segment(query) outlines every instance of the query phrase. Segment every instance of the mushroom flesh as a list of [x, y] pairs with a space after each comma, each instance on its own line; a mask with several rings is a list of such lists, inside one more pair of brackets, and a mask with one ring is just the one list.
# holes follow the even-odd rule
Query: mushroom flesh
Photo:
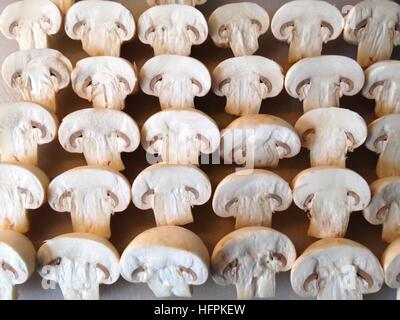
[[387, 248], [384, 252], [382, 258], [381, 257], [382, 265], [384, 270], [385, 280], [386, 284], [391, 288], [397, 289], [397, 300], [400, 300], [400, 237], [396, 238]]

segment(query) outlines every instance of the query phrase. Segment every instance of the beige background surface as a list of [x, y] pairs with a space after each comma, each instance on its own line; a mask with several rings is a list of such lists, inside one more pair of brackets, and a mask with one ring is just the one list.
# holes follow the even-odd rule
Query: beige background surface
[[[142, 231], [155, 226], [154, 218], [150, 211], [140, 211], [131, 204], [125, 212], [116, 214], [112, 219], [112, 236], [111, 241], [121, 253], [131, 240]], [[31, 230], [27, 235], [33, 242], [36, 248], [45, 240], [64, 233], [71, 232], [70, 216], [65, 213], [55, 213], [46, 204], [43, 208], [30, 213]], [[206, 205], [194, 208], [195, 223], [185, 226], [201, 237], [211, 253], [218, 240], [233, 230], [234, 223], [233, 219], [222, 219], [213, 214], [210, 200]], [[273, 227], [289, 236], [294, 243], [299, 254], [315, 240], [307, 236], [308, 220], [305, 214], [293, 205], [287, 211], [275, 214], [273, 220]], [[55, 142], [41, 148], [39, 165], [48, 175], [50, 179], [71, 168], [85, 164], [83, 156], [76, 154], [68, 154]], [[368, 246], [379, 258], [387, 245], [381, 240], [381, 227], [371, 226], [364, 219], [361, 213], [357, 212], [351, 216], [347, 237]], [[278, 116], [293, 124], [302, 115], [302, 105], [283, 92], [278, 97], [264, 101], [261, 112]], [[131, 284], [121, 278], [115, 285], [101, 287], [101, 299], [153, 299], [154, 297], [146, 285]], [[128, 98], [125, 111], [131, 115], [140, 127], [149, 116], [159, 111], [158, 99], [139, 93]], [[376, 155], [361, 147], [351, 154], [347, 162], [348, 167], [358, 172], [370, 183], [376, 179], [375, 171]], [[221, 130], [235, 118], [224, 113], [225, 99], [215, 96], [211, 91], [207, 96], [196, 100], [197, 108], [206, 112], [215, 119]], [[288, 46], [274, 39], [270, 30], [260, 38], [260, 49], [257, 54], [273, 59], [283, 66], [285, 73], [288, 69], [287, 58]], [[192, 55], [206, 64], [211, 72], [218, 63], [232, 56], [231, 50], [216, 48], [209, 38], [205, 44], [193, 48]], [[19, 286], [20, 299], [62, 299], [61, 290], [42, 290], [40, 277], [36, 273], [26, 284]], [[224, 287], [217, 286], [210, 278], [205, 285], [193, 288], [193, 297], [197, 299], [231, 299], [235, 297], [234, 286]], [[297, 173], [309, 166], [309, 159], [307, 150], [303, 150], [296, 158], [282, 160], [274, 171], [290, 182]], [[63, 30], [51, 40], [50, 46], [63, 52], [74, 64], [80, 59], [86, 56], [79, 43], [69, 39]], [[137, 39], [125, 44], [122, 51], [123, 57], [135, 62], [139, 68], [153, 55], [152, 49], [144, 45]], [[89, 103], [78, 98], [69, 87], [59, 95], [58, 116], [60, 120], [67, 114], [78, 109], [89, 107]], [[139, 148], [136, 152], [122, 156], [127, 168], [124, 173], [131, 182], [147, 165], [143, 149]], [[373, 119], [373, 103], [360, 96], [341, 99], [342, 106], [360, 113], [369, 124]], [[209, 175], [214, 190], [221, 179], [234, 171], [234, 167], [227, 165], [209, 165], [200, 167]], [[341, 38], [327, 44], [324, 48], [323, 54], [340, 54], [356, 58], [356, 47], [346, 44]], [[277, 299], [298, 299], [290, 287], [289, 272], [277, 276]], [[18, 49], [16, 42], [6, 39], [0, 34], [0, 64], [8, 54]], [[145, 0], [131, 1], [119, 1], [131, 10], [137, 20], [141, 13], [148, 8]], [[18, 100], [18, 95], [7, 89], [5, 83], [0, 79], [0, 103]], [[237, 1], [210, 1], [205, 5], [198, 7], [207, 18], [220, 5]], [[268, 11], [270, 18], [282, 4], [289, 1], [254, 1], [260, 4]], [[395, 291], [385, 287], [378, 293], [364, 297], [366, 299], [395, 299]], [[358, 2], [353, 0], [332, 1], [337, 7]], [[0, 11], [13, 0], [0, 0]], [[400, 59], [400, 50], [396, 49], [393, 59]]]

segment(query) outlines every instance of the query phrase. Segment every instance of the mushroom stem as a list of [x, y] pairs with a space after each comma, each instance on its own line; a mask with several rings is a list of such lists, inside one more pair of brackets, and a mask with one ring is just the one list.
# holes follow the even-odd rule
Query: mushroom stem
[[392, 176], [400, 176], [400, 145], [398, 139], [394, 138], [388, 138], [384, 149], [380, 155], [377, 166], [377, 174], [379, 178], [387, 177]]
[[16, 298], [16, 291], [14, 286], [12, 283], [12, 279], [10, 274], [5, 271], [1, 268], [0, 269], [0, 300], [12, 300]]
[[149, 287], [157, 297], [161, 298], [166, 297], [173, 295], [180, 297], [191, 297], [192, 295], [191, 290], [189, 286], [186, 282], [182, 275], [177, 270], [176, 266], [169, 266], [154, 272], [147, 282]]
[[99, 28], [90, 29], [85, 30], [82, 36], [82, 44], [83, 48], [89, 55], [94, 56], [113, 56], [120, 57], [120, 48], [122, 42], [117, 32], [113, 28], [111, 24], [109, 29], [104, 27], [99, 29]]
[[400, 286], [398, 289], [397, 287], [396, 294], [396, 300], [400, 300]]
[[26, 215], [26, 211], [24, 205], [25, 200], [27, 201], [29, 200], [22, 198], [25, 196], [21, 194], [16, 190], [10, 190], [10, 188], [3, 185], [0, 189], [0, 201], [1, 205], [0, 216], [0, 229], [13, 230], [18, 232], [23, 233], [27, 232], [29, 228], [29, 223]]
[[98, 82], [95, 76], [92, 80], [92, 90], [90, 99], [93, 103], [93, 108], [108, 108], [113, 109], [120, 110], [124, 109], [125, 105], [124, 98], [126, 97], [121, 94], [121, 90], [115, 78], [115, 77], [102, 74], [98, 76], [102, 80]]
[[266, 269], [257, 279], [256, 289], [256, 293], [255, 296], [259, 298], [270, 298], [275, 297], [276, 293], [276, 287], [275, 272], [272, 271], [268, 269]]
[[395, 114], [400, 113], [400, 81], [385, 81], [382, 86], [376, 88], [374, 93], [376, 102], [375, 111], [376, 115], [379, 117], [390, 114]]
[[22, 50], [36, 48], [36, 49], [41, 48], [47, 48], [48, 45], [47, 40], [47, 35], [38, 21], [30, 24], [24, 24], [18, 31], [16, 38], [18, 42], [21, 51]]
[[199, 161], [200, 145], [201, 141], [200, 141], [194, 137], [191, 130], [182, 126], [178, 126], [178, 128], [173, 131], [170, 129], [166, 138], [162, 140], [162, 144], [160, 152], [164, 162], [179, 164], [193, 164], [197, 165]]
[[317, 78], [312, 80], [308, 90], [303, 90], [302, 95], [304, 98], [304, 111], [306, 112], [316, 108], [329, 107], [337, 107], [340, 105], [339, 101], [341, 97], [341, 93], [340, 86], [337, 82], [332, 81], [332, 79], [327, 79]]
[[176, 54], [185, 56], [189, 56], [191, 52], [192, 40], [191, 40], [187, 30], [183, 31], [177, 28], [176, 30], [165, 30], [165, 27], [157, 27], [154, 31], [151, 37], [149, 35], [149, 39], [151, 42], [151, 46], [153, 47], [155, 56], [166, 54]]
[[383, 222], [382, 239], [387, 242], [390, 243], [398, 236], [400, 235], [400, 201], [395, 201], [390, 204]]
[[159, 97], [161, 109], [180, 108], [194, 108], [194, 90], [192, 80], [189, 78], [185, 77], [177, 79], [174, 75], [170, 79], [166, 73], [155, 87], [155, 92]]
[[259, 195], [255, 198], [251, 196], [244, 197], [240, 197], [236, 204], [232, 208], [234, 211], [232, 215], [236, 217], [236, 221], [235, 228], [237, 229], [249, 226], [261, 226], [270, 227], [272, 222], [272, 216], [273, 212], [271, 207], [270, 200], [266, 195]]
[[249, 19], [245, 19], [238, 22], [232, 22], [228, 24], [228, 30], [230, 31], [229, 38], [229, 44], [235, 56], [246, 56], [251, 55], [258, 50], [259, 46], [258, 41], [259, 32]]

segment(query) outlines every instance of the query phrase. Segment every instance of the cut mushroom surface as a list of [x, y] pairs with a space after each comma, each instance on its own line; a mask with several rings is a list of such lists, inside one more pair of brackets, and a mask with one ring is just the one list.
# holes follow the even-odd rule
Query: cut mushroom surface
[[366, 146], [369, 150], [379, 154], [379, 159], [377, 164], [376, 173], [379, 178], [394, 176], [400, 176], [400, 141], [399, 137], [400, 131], [400, 115], [389, 115], [380, 118], [372, 122], [368, 127], [368, 138], [366, 142]]
[[375, 108], [375, 113], [377, 117], [380, 117], [391, 114], [396, 114], [400, 113], [400, 61], [396, 61], [386, 61], [378, 62], [369, 67], [365, 72], [366, 78], [366, 83], [363, 90], [363, 96], [369, 99], [373, 99], [376, 101]]
[[136, 122], [128, 115], [121, 111], [109, 109], [99, 109], [89, 108], [76, 111], [66, 116], [63, 120], [59, 129], [58, 136], [61, 146], [67, 151], [73, 153], [83, 153], [88, 165], [96, 165], [108, 167], [121, 171], [125, 168], [121, 158], [121, 152], [132, 152], [136, 150], [140, 142], [140, 133]]
[[146, 283], [155, 295], [157, 297], [168, 297], [172, 295], [180, 297], [192, 297], [191, 285], [201, 285], [207, 281], [209, 270], [209, 254], [207, 249], [203, 242], [197, 235], [190, 231], [181, 227], [171, 226], [164, 226], [150, 229], [138, 235], [128, 246], [124, 251], [121, 257], [120, 264], [121, 276], [129, 282], [138, 283]]
[[130, 185], [127, 179], [120, 173], [111, 169], [98, 167], [87, 166], [75, 168], [63, 173], [52, 180], [49, 186], [48, 193], [48, 201], [52, 209], [59, 212], [71, 212], [73, 232], [86, 232], [96, 234], [105, 238], [110, 238], [111, 234], [110, 225], [111, 216], [116, 212], [124, 211], [128, 206], [131, 199], [130, 192]]
[[134, 205], [142, 210], [153, 209], [157, 226], [170, 225], [182, 225], [194, 222], [191, 210], [194, 205], [201, 205], [207, 202], [211, 195], [211, 184], [206, 174], [195, 166], [189, 165], [154, 164], [143, 171], [137, 176], [132, 186], [132, 197]]
[[138, 35], [141, 42], [150, 45], [153, 49], [155, 55], [167, 54], [189, 56], [191, 52], [192, 45], [200, 45], [207, 39], [208, 33], [208, 29], [207, 22], [200, 11], [191, 6], [179, 4], [168, 4], [170, 5], [155, 6], [145, 11], [140, 17], [138, 23]]
[[27, 49], [44, 48], [48, 48], [48, 36], [56, 34], [60, 29], [62, 21], [62, 16], [57, 6], [49, 0], [24, 0], [20, 1], [14, 1], [4, 9], [0, 15], [0, 29], [4, 36], [9, 39], [13, 39], [17, 41], [21, 50]]
[[280, 118], [269, 115], [261, 114], [256, 115], [246, 115], [235, 120], [224, 129], [221, 133], [222, 157], [226, 163], [235, 163], [239, 165], [244, 165], [248, 168], [276, 167], [280, 159], [293, 157], [300, 152], [301, 144], [299, 137], [293, 127], [288, 123]]
[[66, 14], [70, 7], [74, 4], [75, 0], [50, 0], [54, 3], [55, 3], [63, 14]]
[[162, 161], [171, 164], [199, 164], [199, 157], [201, 153], [207, 155], [212, 153], [218, 149], [220, 142], [220, 133], [217, 125], [214, 120], [201, 111], [193, 109], [179, 109], [175, 110], [165, 110], [157, 113], [152, 116], [144, 123], [141, 133], [141, 142], [143, 147], [150, 155], [154, 156], [154, 159], [147, 159], [153, 163], [157, 162], [158, 156], [161, 156]]
[[99, 284], [105, 284], [109, 285], [116, 282], [119, 277], [119, 254], [115, 247], [108, 241], [101, 237], [87, 233], [71, 233], [58, 236], [45, 242], [38, 251], [37, 258], [40, 266], [39, 273], [44, 279], [58, 283], [65, 300], [98, 300], [100, 295], [99, 292]]
[[135, 34], [136, 27], [133, 16], [129, 10], [119, 3], [113, 1], [91, 0], [84, 0], [76, 3], [67, 11], [65, 22], [65, 30], [67, 35], [74, 40], [80, 40], [86, 53], [91, 56], [120, 56], [120, 51], [122, 43], [132, 39]]
[[265, 99], [277, 96], [283, 90], [284, 77], [281, 66], [272, 60], [259, 56], [245, 56], [241, 57], [236, 57], [228, 59], [220, 63], [213, 71], [213, 90], [216, 95], [221, 96], [226, 96], [227, 100], [225, 110], [227, 113], [240, 116], [250, 114], [255, 114], [259, 113], [262, 102]]
[[269, 27], [269, 16], [265, 9], [257, 4], [249, 2], [241, 2], [223, 5], [217, 8], [211, 15], [209, 19], [210, 35], [215, 45], [222, 48], [226, 48], [230, 47], [235, 56], [245, 56], [254, 54], [258, 50], [259, 46], [258, 40], [260, 36], [266, 33]]
[[320, 56], [324, 43], [337, 39], [342, 32], [344, 25], [344, 20], [342, 14], [336, 7], [325, 1], [307, 0], [296, 0], [284, 4], [275, 14], [271, 23], [271, 27], [274, 37], [279, 40], [289, 43], [289, 63], [294, 63], [304, 58], [311, 57]]
[[215, 247], [211, 259], [211, 267], [213, 280], [220, 285], [236, 285], [237, 299], [270, 298], [275, 296], [276, 286], [276, 282], [275, 278], [277, 273], [290, 270], [296, 258], [296, 253], [294, 245], [286, 235], [272, 229], [264, 227], [247, 227], [235, 231], [229, 234], [220, 240]]
[[236, 218], [236, 228], [252, 226], [263, 226], [270, 227], [272, 223], [272, 217], [274, 212], [287, 210], [292, 202], [292, 192], [288, 183], [275, 173], [265, 170], [253, 170], [252, 169], [238, 171], [227, 176], [220, 182], [215, 191], [213, 201], [213, 209], [216, 214], [221, 217], [232, 217]]
[[369, 204], [371, 196], [368, 184], [360, 175], [353, 171], [348, 169], [333, 167], [315, 167], [303, 171], [296, 176], [292, 182], [293, 192], [293, 199], [297, 207], [307, 212], [307, 216], [310, 221], [308, 232], [308, 236], [319, 238], [344, 237], [346, 233], [350, 217], [351, 211], [359, 211], [365, 208]]
[[384, 271], [385, 281], [388, 286], [394, 289], [397, 289], [397, 300], [400, 300], [400, 237], [396, 238], [387, 248], [384, 252], [382, 258], [381, 257], [382, 264]]
[[147, 4], [150, 6], [164, 5], [169, 4], [181, 4], [195, 6], [204, 4], [208, 1], [206, 0], [147, 0]]
[[128, 95], [132, 94], [137, 87], [138, 78], [136, 68], [137, 67], [126, 60], [118, 57], [106, 56], [108, 57], [91, 57], [80, 60], [77, 64], [71, 75], [71, 80], [73, 89], [78, 96], [91, 102], [95, 108], [107, 108], [121, 110], [125, 108], [125, 99]]
[[72, 65], [68, 58], [58, 51], [44, 48], [46, 49], [33, 49], [17, 51], [9, 55], [4, 61], [2, 67], [2, 75], [4, 80], [9, 87], [16, 90], [21, 94], [24, 101], [29, 101], [37, 103], [44, 106], [55, 113], [56, 109], [56, 93], [69, 85], [70, 79], [70, 74], [72, 70]]
[[298, 62], [290, 68], [286, 76], [285, 83], [286, 90], [290, 96], [298, 99], [303, 102], [304, 111], [306, 112], [313, 109], [325, 107], [340, 107], [340, 98], [344, 95], [349, 96], [353, 96], [360, 92], [363, 87], [365, 79], [363, 70], [355, 60], [344, 56], [329, 55], [331, 56], [325, 56], [306, 58]]
[[310, 150], [310, 161], [312, 167], [316, 166], [333, 165], [331, 166], [346, 167], [346, 154], [361, 146], [365, 141], [367, 137], [367, 127], [363, 118], [355, 112], [345, 109], [331, 107], [329, 108], [321, 108], [312, 110], [306, 113], [296, 122], [295, 127], [302, 140], [302, 146]]
[[161, 109], [180, 108], [194, 108], [194, 98], [205, 96], [209, 91], [211, 87], [211, 77], [206, 66], [196, 59], [189, 57], [174, 55], [160, 55], [148, 60], [143, 66], [140, 72], [140, 85], [143, 92], [149, 95], [157, 96], [159, 98]]
[[345, 18], [344, 35], [344, 39], [351, 44], [358, 45], [358, 50], [357, 59], [362, 67], [367, 67], [376, 62], [390, 59], [394, 46], [400, 45], [400, 5], [394, 1], [380, 0], [364, 0], [351, 7]]
[[1, 161], [15, 162], [36, 165], [38, 161], [38, 145], [46, 144], [54, 140], [57, 133], [58, 121], [55, 115], [44, 108], [36, 104], [28, 102], [18, 102], [14, 103], [0, 104], [0, 157]]

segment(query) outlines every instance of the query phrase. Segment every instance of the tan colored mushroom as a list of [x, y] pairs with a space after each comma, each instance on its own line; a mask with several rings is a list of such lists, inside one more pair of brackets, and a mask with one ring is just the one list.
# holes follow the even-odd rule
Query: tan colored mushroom
[[385, 277], [385, 282], [390, 288], [397, 289], [397, 300], [400, 300], [400, 237], [396, 238], [385, 250], [381, 259]]

